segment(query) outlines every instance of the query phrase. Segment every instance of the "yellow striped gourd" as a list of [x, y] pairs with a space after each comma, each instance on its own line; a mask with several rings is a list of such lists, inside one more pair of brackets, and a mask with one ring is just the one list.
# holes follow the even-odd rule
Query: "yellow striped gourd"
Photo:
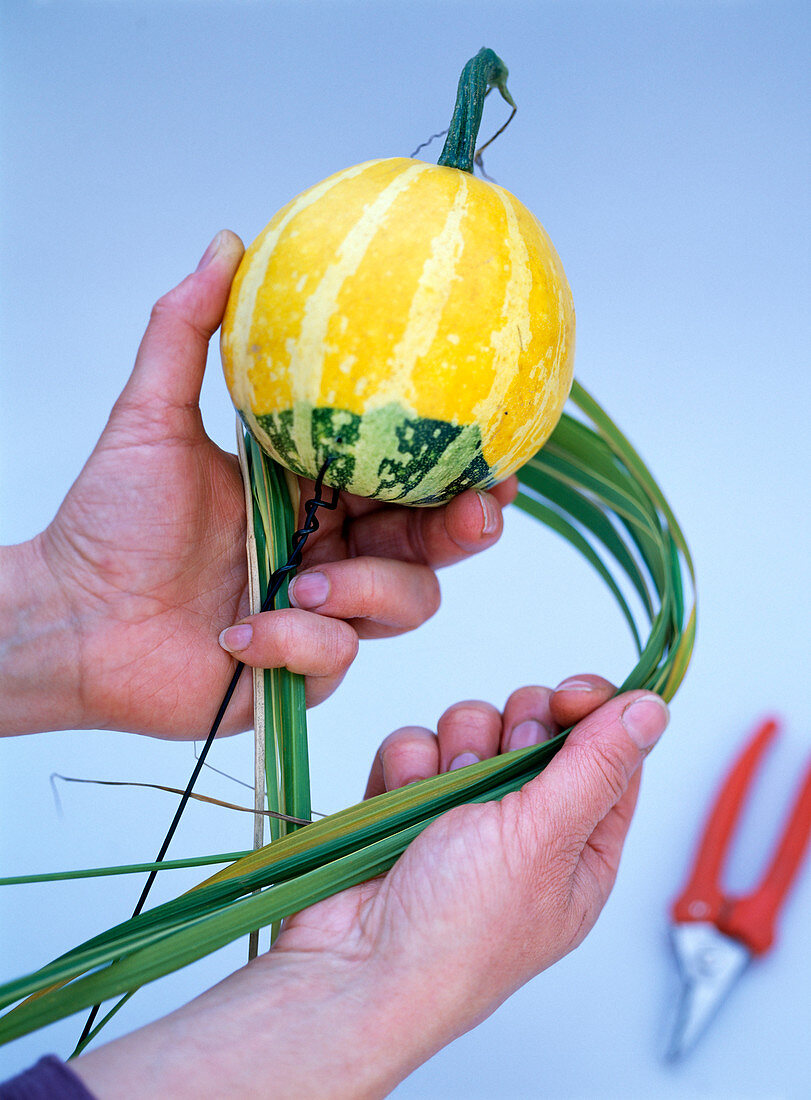
[[[237, 410], [259, 443], [272, 457], [293, 471], [313, 478], [329, 458], [326, 482], [359, 495], [409, 504], [437, 504], [468, 487], [486, 487], [512, 473], [539, 449], [556, 425], [573, 381], [574, 309], [561, 262], [541, 224], [512, 194], [446, 159], [436, 166], [408, 158], [373, 160], [341, 171], [306, 191], [280, 210], [246, 253], [235, 278], [222, 328], [221, 345], [226, 381]], [[502, 80], [488, 79], [505, 93], [506, 68]]]

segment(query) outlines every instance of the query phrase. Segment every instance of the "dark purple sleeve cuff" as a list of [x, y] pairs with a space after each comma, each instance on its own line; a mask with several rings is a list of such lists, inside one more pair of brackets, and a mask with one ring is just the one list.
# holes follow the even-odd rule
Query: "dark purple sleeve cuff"
[[77, 1076], [56, 1055], [48, 1055], [39, 1060], [34, 1066], [15, 1077], [0, 1084], [0, 1100], [96, 1100]]

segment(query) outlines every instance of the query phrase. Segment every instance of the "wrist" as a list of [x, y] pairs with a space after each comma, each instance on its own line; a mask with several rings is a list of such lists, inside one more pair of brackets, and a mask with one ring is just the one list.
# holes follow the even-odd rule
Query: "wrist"
[[347, 961], [339, 957], [271, 951], [171, 1015], [79, 1058], [72, 1066], [97, 1097], [135, 1098], [150, 1095], [172, 1096], [175, 1100], [236, 1095], [247, 1098], [268, 1095], [268, 1082], [273, 1082], [272, 1093], [280, 1098], [317, 1095], [325, 1100], [362, 1100], [386, 1096], [397, 1084], [453, 1037], [425, 1010], [426, 1004], [411, 1001], [411, 990], [390, 975], [382, 976], [370, 962]]
[[0, 693], [4, 701], [0, 718], [0, 735], [20, 734], [81, 727], [82, 713], [80, 702], [80, 647], [71, 612], [49, 569], [43, 548], [42, 536], [24, 543], [0, 548]]

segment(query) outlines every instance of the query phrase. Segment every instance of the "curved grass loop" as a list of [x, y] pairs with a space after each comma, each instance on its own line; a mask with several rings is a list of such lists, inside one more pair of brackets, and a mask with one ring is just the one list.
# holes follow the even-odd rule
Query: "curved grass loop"
[[[188, 893], [153, 908], [81, 944], [35, 972], [0, 986], [0, 1009], [22, 1001], [0, 1019], [0, 1042], [5, 1042], [92, 1005], [133, 990], [191, 962], [237, 938], [389, 868], [413, 838], [442, 813], [460, 804], [500, 798], [536, 777], [563, 743], [565, 732], [550, 742], [513, 752], [360, 803], [300, 829], [287, 831], [274, 824], [272, 842], [235, 861]], [[619, 689], [647, 688], [671, 700], [687, 670], [695, 634], [694, 573], [685, 539], [662, 492], [636, 452], [595, 400], [576, 383], [571, 398], [580, 415], [565, 415], [546, 446], [519, 473], [518, 506], [563, 536], [589, 561], [609, 587], [637, 643], [638, 661]], [[298, 686], [266, 675], [268, 760], [269, 808], [309, 817], [304, 715]], [[260, 568], [263, 580], [285, 554], [293, 513], [283, 476], [252, 447], [251, 480], [260, 532], [256, 539], [266, 557]], [[294, 774], [286, 769], [285, 758], [292, 758]]]

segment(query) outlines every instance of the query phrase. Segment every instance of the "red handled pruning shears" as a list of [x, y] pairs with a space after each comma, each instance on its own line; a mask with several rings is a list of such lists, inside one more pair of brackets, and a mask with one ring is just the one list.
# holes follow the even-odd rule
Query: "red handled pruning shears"
[[672, 907], [672, 938], [683, 984], [678, 1014], [668, 1054], [671, 1059], [679, 1058], [693, 1046], [751, 959], [766, 952], [772, 946], [777, 916], [798, 872], [811, 834], [811, 765], [807, 771], [771, 861], [758, 886], [748, 896], [734, 897], [724, 894], [719, 879], [738, 817], [763, 755], [778, 730], [777, 722], [770, 719], [758, 727], [727, 775], [708, 818], [688, 883]]

